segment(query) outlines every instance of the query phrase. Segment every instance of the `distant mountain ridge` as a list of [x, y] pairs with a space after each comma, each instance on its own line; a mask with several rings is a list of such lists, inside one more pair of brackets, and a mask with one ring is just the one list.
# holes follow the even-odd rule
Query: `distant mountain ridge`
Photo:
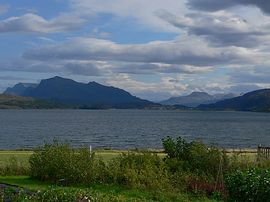
[[23, 95], [26, 90], [30, 88], [35, 88], [39, 85], [38, 84], [30, 83], [20, 83], [16, 84], [14, 87], [10, 88], [12, 87], [7, 88], [5, 92], [4, 93], [4, 94], [15, 95]]
[[61, 102], [67, 104], [77, 105], [84, 108], [143, 108], [158, 105], [152, 102], [138, 98], [125, 91], [121, 89], [110, 86], [105, 86], [95, 82], [83, 83], [77, 82], [73, 80], [60, 77], [57, 76], [52, 78], [42, 80], [40, 83], [35, 86], [31, 85], [28, 86], [20, 84], [15, 85], [13, 88], [10, 88], [5, 91], [5, 94], [10, 94], [23, 96], [30, 97], [37, 99], [50, 100], [50, 101]]
[[221, 100], [229, 99], [238, 96], [235, 94], [231, 94], [233, 93], [227, 94], [219, 94], [211, 95], [205, 92], [192, 92], [192, 93], [186, 96], [173, 97], [167, 100], [160, 102], [161, 104], [168, 105], [183, 105], [189, 107], [196, 107], [200, 105], [201, 104], [208, 104], [217, 102]]
[[204, 110], [227, 110], [244, 111], [265, 112], [270, 112], [270, 89], [260, 89], [262, 90], [258, 90], [247, 93], [241, 96], [230, 99], [225, 100], [212, 104], [207, 104], [198, 106], [197, 109]]

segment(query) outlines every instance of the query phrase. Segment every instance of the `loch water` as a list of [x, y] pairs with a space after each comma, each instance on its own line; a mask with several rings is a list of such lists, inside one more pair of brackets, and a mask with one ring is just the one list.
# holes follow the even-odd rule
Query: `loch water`
[[142, 148], [162, 148], [162, 138], [169, 136], [176, 137], [180, 136], [188, 140], [201, 140], [209, 145], [213, 145], [226, 148], [254, 148], [260, 144], [270, 146], [270, 113], [234, 112], [207, 112], [193, 111], [161, 110], [0, 110], [0, 149], [14, 149], [33, 148], [55, 139], [66, 141], [76, 147], [85, 145], [97, 148], [127, 149]]

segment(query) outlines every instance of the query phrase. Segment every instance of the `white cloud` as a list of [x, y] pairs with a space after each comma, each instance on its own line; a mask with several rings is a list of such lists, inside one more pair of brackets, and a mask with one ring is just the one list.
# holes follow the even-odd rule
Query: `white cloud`
[[110, 85], [125, 89], [140, 97], [156, 101], [164, 99], [171, 96], [176, 93], [178, 94], [185, 91], [187, 89], [187, 85], [175, 80], [173, 77], [162, 77], [160, 82], [145, 83], [145, 82], [138, 81], [134, 79], [127, 74], [120, 74], [113, 76], [105, 82], [109, 85]]
[[175, 65], [160, 63], [135, 63], [129, 62], [131, 63], [118, 63], [114, 64], [114, 72], [120, 73], [135, 74], [139, 74], [152, 75], [158, 73], [173, 73], [192, 74], [196, 74], [207, 73], [214, 70], [214, 68], [212, 67], [200, 67], [189, 65]]
[[70, 31], [78, 28], [82, 26], [85, 22], [85, 20], [84, 20], [79, 17], [73, 15], [63, 14], [55, 18], [48, 20], [47, 20], [40, 16], [35, 14], [29, 13], [28, 13], [18, 17], [11, 17], [4, 20], [0, 21], [0, 33], [13, 32], [17, 32], [30, 33], [34, 32], [39, 33], [50, 33], [61, 32]]
[[155, 41], [145, 44], [118, 44], [111, 41], [92, 38], [81, 38], [74, 38], [62, 44], [52, 45], [31, 50], [25, 53], [24, 57], [28, 59], [39, 60], [86, 60], [109, 61], [130, 62], [153, 63], [173, 64], [195, 66], [204, 66], [223, 65], [237, 63], [253, 61], [253, 57], [258, 56], [258, 53], [245, 48], [233, 47], [221, 48], [208, 46], [202, 39], [191, 37], [183, 37], [178, 40], [170, 41]]
[[184, 13], [186, 10], [185, 5], [185, 1], [173, 0], [165, 0], [167, 1], [161, 0], [108, 0], [104, 1], [98, 0], [70, 0], [72, 7], [79, 13], [85, 15], [96, 13], [103, 13], [112, 14], [112, 15], [127, 19], [131, 18], [139, 21], [139, 24], [145, 25], [148, 27], [154, 28], [158, 31], [164, 31], [168, 32], [173, 31], [179, 32], [174, 28], [160, 19], [155, 15], [155, 12], [161, 9], [167, 10], [172, 13]]

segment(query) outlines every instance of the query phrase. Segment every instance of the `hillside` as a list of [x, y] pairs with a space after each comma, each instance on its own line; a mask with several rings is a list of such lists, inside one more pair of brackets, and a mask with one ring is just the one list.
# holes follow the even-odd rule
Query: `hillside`
[[38, 100], [28, 97], [17, 96], [4, 94], [0, 94], [0, 109], [45, 109], [64, 108], [71, 108], [71, 106], [60, 104], [59, 103], [42, 100]]
[[[105, 86], [95, 82], [90, 82], [86, 84], [74, 81], [73, 80], [59, 77], [55, 77], [43, 80], [35, 87], [29, 87], [21, 91], [19, 95], [39, 99], [74, 105], [80, 108], [143, 108], [155, 106], [161, 106], [152, 102], [138, 98], [125, 91], [121, 89], [109, 86]], [[9, 88], [9, 92], [15, 92], [14, 88]]]
[[253, 91], [243, 95], [243, 96], [236, 97], [231, 99], [224, 100], [213, 104], [201, 105], [196, 109], [205, 110], [226, 110], [245, 111], [249, 111], [266, 112], [270, 112], [270, 89], [263, 89], [261, 90]]

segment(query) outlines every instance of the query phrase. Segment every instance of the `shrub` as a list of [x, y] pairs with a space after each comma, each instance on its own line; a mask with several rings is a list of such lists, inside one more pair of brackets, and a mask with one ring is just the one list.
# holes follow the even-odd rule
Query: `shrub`
[[114, 159], [109, 163], [110, 181], [117, 184], [127, 186], [131, 188], [138, 188], [157, 189], [159, 190], [169, 187], [169, 181], [166, 170], [165, 165], [161, 158], [154, 154], [152, 154], [147, 152], [137, 153], [128, 152], [130, 153], [124, 153]]
[[216, 148], [209, 148], [204, 144], [200, 142], [196, 141], [188, 142], [183, 139], [184, 138], [178, 137], [175, 142], [171, 137], [166, 137], [168, 138], [163, 139], [163, 145], [165, 152], [167, 156], [165, 160], [170, 169], [170, 171], [174, 172], [183, 171], [187, 171], [196, 174], [196, 175], [211, 178], [216, 181], [220, 179], [228, 167], [228, 159], [225, 153], [221, 151]]
[[225, 196], [225, 190], [223, 180], [224, 175], [228, 169], [229, 163], [226, 153], [218, 149], [213, 147], [209, 148], [201, 142], [196, 141], [188, 142], [180, 137], [175, 140], [170, 137], [166, 137], [168, 138], [163, 139], [163, 145], [165, 152], [167, 155], [165, 158], [165, 162], [168, 168], [170, 175], [170, 181], [173, 187], [180, 189], [185, 189], [194, 193], [199, 193], [203, 192], [209, 196], [212, 196], [216, 193], [220, 193]]
[[76, 150], [70, 147], [70, 145], [54, 141], [54, 144], [46, 144], [42, 147], [35, 150], [29, 161], [30, 165], [30, 175], [35, 178], [42, 180], [47, 180], [57, 182], [60, 180], [67, 184], [82, 183], [90, 183], [94, 182], [99, 181], [99, 176], [98, 171], [103, 170], [102, 167], [106, 165], [104, 164], [96, 158], [94, 153], [92, 153], [86, 148], [82, 148]]
[[246, 201], [258, 202], [265, 201], [265, 202], [270, 201], [270, 171], [266, 169], [265, 169], [254, 168], [246, 171], [242, 171], [238, 170], [228, 175], [225, 180], [226, 187], [228, 191], [229, 196], [229, 200], [237, 202]]

